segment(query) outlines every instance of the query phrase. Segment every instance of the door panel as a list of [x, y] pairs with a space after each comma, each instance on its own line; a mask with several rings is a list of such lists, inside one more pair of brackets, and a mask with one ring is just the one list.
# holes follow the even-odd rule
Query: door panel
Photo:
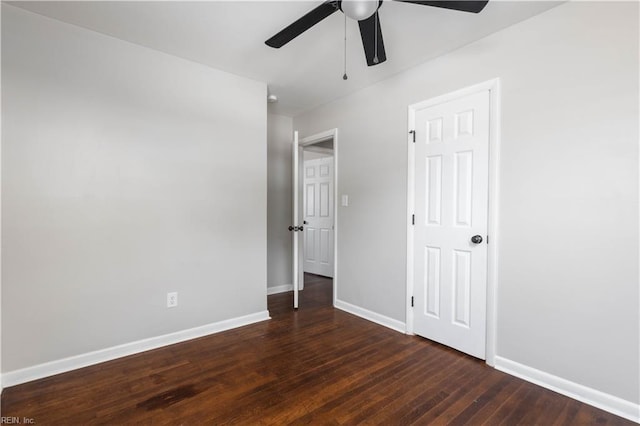
[[320, 253], [319, 257], [321, 265], [325, 265], [331, 269], [326, 276], [333, 276], [333, 244], [334, 246], [333, 237], [333, 229], [321, 229], [320, 232]]
[[319, 209], [318, 216], [322, 218], [329, 218], [331, 210], [330, 207], [329, 190], [330, 182], [321, 182], [319, 185], [320, 194], [319, 195]]
[[427, 246], [425, 249], [425, 275], [424, 273], [425, 281], [424, 285], [426, 289], [424, 293], [425, 297], [424, 305], [425, 307], [425, 315], [430, 315], [437, 319], [440, 317], [440, 273], [441, 269], [440, 260], [440, 248]]
[[316, 262], [317, 258], [315, 249], [316, 245], [316, 237], [317, 229], [307, 226], [305, 230], [304, 239], [305, 243], [304, 247], [305, 259], [310, 262]]
[[[414, 328], [416, 333], [480, 358], [485, 358], [487, 263], [486, 239], [488, 220], [489, 91], [485, 91], [416, 111], [415, 120], [416, 129], [415, 160], [414, 292]], [[484, 240], [477, 244], [470, 241], [473, 235], [480, 235]]]
[[454, 194], [455, 225], [459, 227], [471, 227], [472, 205], [472, 195], [473, 189], [472, 174], [473, 152], [469, 151], [454, 153], [454, 171], [455, 183], [454, 187], [455, 195]]
[[471, 252], [460, 250], [453, 250], [454, 266], [453, 270], [454, 302], [454, 307], [453, 322], [459, 326], [469, 327], [470, 307], [470, 291], [471, 269]]
[[306, 190], [304, 198], [305, 198], [305, 211], [308, 217], [313, 217], [315, 214], [315, 193], [316, 185], [314, 184], [306, 183], [305, 186]]
[[426, 184], [428, 195], [425, 199], [427, 203], [426, 211], [428, 212], [427, 217], [427, 225], [440, 225], [440, 220], [442, 208], [442, 156], [432, 156], [427, 158], [426, 165], [427, 184]]

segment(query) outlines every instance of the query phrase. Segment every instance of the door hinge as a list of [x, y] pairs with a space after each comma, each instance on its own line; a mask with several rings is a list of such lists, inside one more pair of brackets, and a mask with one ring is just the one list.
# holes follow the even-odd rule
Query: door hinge
[[414, 298], [412, 295], [411, 300], [411, 307], [414, 307]]
[[415, 225], [415, 214], [412, 214], [412, 225]]
[[408, 132], [412, 135], [412, 140], [414, 144], [416, 141], [416, 132], [415, 130], [412, 130]]
[[489, 244], [489, 237], [487, 234], [486, 239], [486, 243]]

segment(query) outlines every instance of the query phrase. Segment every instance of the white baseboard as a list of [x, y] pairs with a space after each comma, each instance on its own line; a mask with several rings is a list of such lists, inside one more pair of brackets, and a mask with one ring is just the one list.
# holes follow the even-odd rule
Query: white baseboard
[[283, 285], [275, 286], [271, 287], [267, 286], [267, 295], [269, 295], [281, 293], [291, 291], [293, 291], [293, 284], [287, 284]]
[[133, 342], [70, 357], [4, 373], [1, 380], [4, 387], [12, 386], [58, 374], [142, 352], [212, 334], [235, 328], [270, 319], [268, 310], [217, 322], [193, 328]]
[[495, 368], [509, 374], [556, 392], [606, 411], [640, 424], [640, 405], [577, 383], [562, 378], [499, 356], [495, 356]]
[[340, 300], [336, 300], [334, 306], [336, 308], [352, 314], [402, 333], [406, 333], [406, 325], [405, 323], [357, 306]]

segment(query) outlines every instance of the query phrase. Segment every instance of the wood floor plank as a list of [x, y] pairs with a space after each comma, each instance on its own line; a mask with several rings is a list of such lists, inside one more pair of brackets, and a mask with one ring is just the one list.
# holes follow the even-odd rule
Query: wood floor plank
[[292, 292], [268, 296], [271, 320], [165, 347], [5, 389], [1, 400], [3, 416], [31, 417], [39, 425], [119, 425], [138, 424], [171, 425], [181, 424], [252, 425], [312, 424], [333, 425], [371, 424], [390, 425], [428, 424], [473, 425], [633, 425], [631, 422], [492, 369], [483, 362], [433, 342], [414, 336], [406, 336], [332, 307], [332, 284], [330, 279], [306, 275], [298, 311], [292, 309]]

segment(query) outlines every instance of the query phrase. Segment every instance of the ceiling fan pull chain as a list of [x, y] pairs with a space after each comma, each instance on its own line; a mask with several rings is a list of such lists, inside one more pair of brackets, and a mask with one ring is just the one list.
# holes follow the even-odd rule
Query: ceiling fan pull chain
[[343, 80], [347, 80], [348, 79], [347, 72], [347, 34], [346, 30], [347, 30], [346, 24], [347, 20], [347, 16], [345, 14], [344, 17], [344, 69]]
[[376, 9], [375, 16], [375, 22], [374, 43], [374, 56], [373, 61], [374, 65], [379, 63], [378, 52], [377, 36], [378, 28], [378, 12]]

